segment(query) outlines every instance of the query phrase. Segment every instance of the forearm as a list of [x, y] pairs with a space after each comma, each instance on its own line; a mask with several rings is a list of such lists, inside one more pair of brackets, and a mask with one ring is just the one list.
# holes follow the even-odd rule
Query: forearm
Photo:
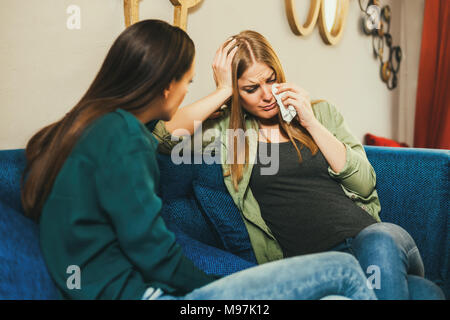
[[350, 191], [365, 197], [369, 196], [375, 187], [376, 180], [374, 170], [364, 155], [364, 150], [359, 151], [362, 147], [354, 144], [346, 145], [338, 139], [326, 128], [320, 122], [310, 127], [308, 130], [324, 156], [331, 170], [330, 175], [339, 180], [340, 183]]
[[311, 126], [307, 128], [308, 132], [310, 133], [332, 170], [338, 173], [344, 168], [346, 161], [346, 148], [344, 144], [336, 138], [333, 134], [318, 121], [315, 121]]
[[[184, 129], [190, 132], [191, 136], [195, 131], [199, 124], [206, 120], [209, 116], [220, 108], [231, 95], [231, 88], [219, 88], [207, 96], [191, 104], [178, 109], [177, 111], [170, 121], [165, 122], [166, 130], [172, 133], [177, 129]], [[197, 121], [197, 125], [195, 125], [195, 121]]]

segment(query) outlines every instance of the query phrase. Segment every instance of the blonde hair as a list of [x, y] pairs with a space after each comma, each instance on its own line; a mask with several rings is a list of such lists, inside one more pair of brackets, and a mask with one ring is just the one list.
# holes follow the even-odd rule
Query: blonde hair
[[[274, 50], [266, 38], [257, 32], [246, 29], [228, 40], [236, 39], [236, 45], [238, 48], [232, 62], [232, 71], [233, 93], [231, 98], [227, 103], [231, 109], [229, 129], [236, 130], [247, 130], [244, 115], [246, 111], [242, 109], [238, 85], [238, 80], [246, 70], [256, 62], [265, 64], [273, 70], [275, 74], [277, 83], [281, 83], [286, 82], [285, 75], [280, 62]], [[309, 149], [314, 156], [318, 152], [318, 147], [309, 133], [298, 121], [293, 121], [289, 124], [283, 121], [280, 110], [278, 116], [279, 121], [282, 132], [287, 135], [294, 146], [297, 152], [300, 164], [302, 162], [301, 149], [305, 146]], [[232, 135], [229, 139], [234, 139], [233, 143], [228, 145], [234, 145], [234, 158], [231, 164], [230, 171], [225, 174], [225, 176], [230, 174], [236, 191], [238, 190], [238, 184], [242, 179], [244, 171], [247, 169], [249, 161], [249, 146], [247, 136], [245, 136], [245, 164], [238, 163], [237, 158], [242, 159], [242, 155], [238, 154], [237, 135]], [[300, 150], [298, 147], [294, 140], [300, 141], [301, 145]], [[323, 100], [311, 101], [311, 105], [318, 103]]]

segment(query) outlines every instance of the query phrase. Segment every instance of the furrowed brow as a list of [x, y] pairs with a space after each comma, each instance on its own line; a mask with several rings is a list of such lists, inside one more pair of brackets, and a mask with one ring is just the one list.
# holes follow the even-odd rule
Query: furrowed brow
[[[255, 82], [251, 80], [247, 80], [251, 83], [253, 84], [251, 85], [246, 85], [242, 87], [253, 87], [260, 84], [258, 83], [260, 82]], [[270, 76], [266, 78], [266, 81], [272, 78], [275, 74], [275, 73], [273, 70]]]

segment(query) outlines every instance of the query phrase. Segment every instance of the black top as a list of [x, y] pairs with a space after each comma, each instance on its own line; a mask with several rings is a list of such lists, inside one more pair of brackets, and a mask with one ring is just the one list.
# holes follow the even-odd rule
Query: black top
[[[299, 163], [297, 152], [291, 142], [271, 144], [259, 141], [257, 161], [253, 168], [250, 183], [250, 188], [260, 207], [262, 217], [280, 244], [285, 257], [325, 251], [332, 248], [347, 238], [356, 236], [362, 229], [376, 222], [374, 218], [347, 197], [338, 182], [330, 177], [328, 173], [328, 163], [319, 149], [314, 157], [307, 147], [301, 147], [302, 163]], [[279, 171], [275, 174], [267, 175], [268, 171], [261, 173], [261, 168], [274, 167], [274, 161], [279, 161]], [[275, 155], [277, 145], [279, 149], [279, 157], [275, 157]], [[274, 153], [274, 159], [270, 159]], [[302, 144], [298, 143], [299, 149]], [[266, 159], [262, 158], [266, 154]]]

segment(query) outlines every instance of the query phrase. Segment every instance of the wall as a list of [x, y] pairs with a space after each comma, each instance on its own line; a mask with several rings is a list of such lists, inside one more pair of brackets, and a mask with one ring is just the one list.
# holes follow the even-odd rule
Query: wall
[[400, 35], [400, 44], [405, 56], [404, 60], [401, 66], [402, 69], [399, 80], [401, 84], [398, 91], [399, 96], [396, 119], [397, 126], [393, 135], [400, 141], [404, 141], [413, 147], [414, 143], [415, 109], [416, 103], [416, 94], [418, 82], [418, 77], [420, 56], [425, 0], [401, 0], [402, 2], [400, 13], [399, 25]]
[[[96, 74], [112, 42], [124, 28], [123, 0], [40, 0], [12, 1], [0, 0], [0, 59], [1, 63], [0, 84], [0, 149], [23, 148], [30, 137], [40, 128], [58, 119], [71, 109], [83, 94]], [[295, 36], [290, 30], [285, 13], [284, 1], [266, 0], [204, 0], [199, 6], [191, 10], [188, 22], [188, 32], [196, 44], [197, 51], [195, 80], [184, 103], [191, 103], [214, 89], [211, 65], [217, 48], [226, 38], [244, 29], [253, 29], [265, 35], [278, 53], [289, 81], [296, 83], [309, 92], [312, 98], [327, 99], [339, 108], [356, 137], [362, 141], [366, 132], [393, 138], [397, 124], [398, 90], [389, 91], [379, 77], [379, 62], [373, 57], [371, 38], [364, 35], [360, 30], [360, 12], [358, 1], [350, 0], [349, 16], [343, 38], [337, 46], [326, 46], [320, 37], [318, 27], [306, 38]], [[141, 0], [140, 19], [155, 18], [173, 22], [173, 8], [169, 0]], [[81, 7], [81, 30], [70, 30], [66, 27], [67, 7], [73, 4]], [[392, 6], [395, 21], [400, 15], [401, 1], [391, 0], [381, 2]], [[396, 22], [392, 31], [394, 43], [398, 45], [400, 23]], [[306, 2], [297, 1], [300, 16], [305, 14]]]

